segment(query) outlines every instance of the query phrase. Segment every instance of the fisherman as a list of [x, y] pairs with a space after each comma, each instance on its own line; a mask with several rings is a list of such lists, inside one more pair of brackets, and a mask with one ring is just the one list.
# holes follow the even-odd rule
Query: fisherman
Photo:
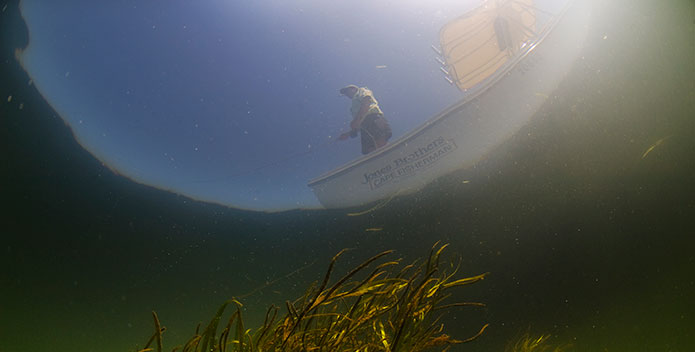
[[349, 85], [339, 90], [341, 94], [353, 100], [350, 110], [352, 116], [352, 120], [350, 124], [351, 130], [339, 136], [339, 140], [345, 140], [349, 137], [354, 138], [361, 132], [361, 138], [362, 154], [367, 154], [385, 145], [388, 140], [392, 135], [391, 129], [371, 91], [365, 87], [358, 87], [354, 85]]

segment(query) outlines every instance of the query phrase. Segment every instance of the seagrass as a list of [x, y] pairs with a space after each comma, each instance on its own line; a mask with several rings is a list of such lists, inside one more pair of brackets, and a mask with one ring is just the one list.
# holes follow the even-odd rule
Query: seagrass
[[[440, 256], [447, 246], [436, 243], [432, 248], [426, 261], [413, 263], [396, 270], [402, 260], [396, 260], [376, 263], [394, 251], [384, 251], [368, 259], [331, 284], [331, 279], [336, 262], [345, 251], [341, 251], [332, 258], [327, 271], [320, 285], [312, 284], [303, 296], [293, 301], [285, 301], [285, 315], [279, 315], [280, 308], [272, 306], [268, 309], [263, 324], [256, 329], [245, 329], [241, 313], [242, 303], [234, 298], [224, 302], [202, 332], [199, 325], [194, 334], [186, 343], [173, 349], [178, 352], [201, 352], [324, 351], [328, 352], [381, 351], [389, 352], [406, 351], [420, 351], [436, 347], [446, 350], [452, 345], [470, 342], [482, 335], [488, 324], [483, 325], [475, 335], [459, 340], [451, 337], [443, 332], [445, 326], [439, 321], [443, 314], [452, 309], [460, 307], [484, 307], [484, 303], [472, 302], [443, 303], [446, 299], [451, 297], [453, 289], [472, 284], [484, 279], [489, 273], [463, 278], [454, 279], [459, 267], [451, 265], [444, 269], [440, 266]], [[162, 335], [166, 328], [162, 327], [154, 311], [155, 331], [145, 346], [137, 352], [153, 351], [162, 352]], [[224, 313], [231, 304], [235, 309], [218, 334], [218, 330]], [[374, 268], [366, 274], [368, 267]], [[364, 275], [359, 281], [357, 275]]]

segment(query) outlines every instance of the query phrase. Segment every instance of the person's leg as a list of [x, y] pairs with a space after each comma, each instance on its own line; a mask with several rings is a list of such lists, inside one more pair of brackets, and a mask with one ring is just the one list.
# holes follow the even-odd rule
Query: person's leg
[[392, 132], [387, 120], [383, 116], [379, 116], [374, 120], [374, 124], [376, 128], [377, 133], [375, 133], [375, 142], [376, 148], [378, 148], [385, 145], [390, 137], [392, 136]]
[[369, 129], [363, 127], [360, 132], [361, 136], [361, 140], [362, 154], [366, 155], [367, 154], [375, 150], [376, 148], [375, 140], [373, 136], [370, 132]]
[[362, 154], [365, 155], [370, 153], [376, 150], [376, 146], [370, 142], [369, 145], [365, 145], [365, 143], [363, 143], [362, 146]]
[[381, 115], [373, 114], [374, 115], [369, 115], [363, 120], [361, 128], [362, 144], [362, 153], [367, 154], [386, 144], [388, 140], [392, 135], [390, 127], [387, 120]]

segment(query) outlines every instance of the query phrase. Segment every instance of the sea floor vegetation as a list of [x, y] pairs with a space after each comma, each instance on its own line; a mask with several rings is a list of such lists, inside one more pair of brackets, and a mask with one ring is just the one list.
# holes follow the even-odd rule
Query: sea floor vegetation
[[546, 335], [532, 336], [528, 333], [526, 333], [517, 340], [512, 342], [505, 348], [505, 352], [562, 352], [567, 350], [572, 346], [568, 345], [554, 346], [549, 343], [550, 335]]
[[[484, 307], [483, 303], [471, 302], [448, 303], [454, 289], [475, 283], [485, 278], [488, 273], [464, 278], [454, 279], [459, 265], [440, 265], [440, 256], [447, 246], [436, 243], [427, 258], [408, 265], [402, 265], [401, 260], [385, 261], [385, 257], [394, 251], [384, 251], [368, 259], [337, 280], [332, 279], [335, 264], [345, 250], [334, 256], [322, 281], [312, 284], [303, 296], [293, 301], [286, 301], [284, 310], [272, 305], [267, 311], [264, 323], [256, 329], [247, 329], [242, 318], [242, 304], [236, 298], [224, 302], [208, 325], [202, 331], [199, 325], [194, 334], [184, 345], [177, 346], [173, 351], [188, 352], [328, 351], [332, 352], [379, 351], [393, 352], [402, 351], [447, 350], [453, 345], [469, 342], [481, 336], [488, 325], [483, 325], [475, 335], [461, 339], [456, 339], [444, 333], [444, 325], [441, 321], [443, 314], [450, 310], [465, 307]], [[163, 334], [165, 329], [153, 311], [154, 331], [147, 344], [137, 352], [163, 351]], [[231, 316], [223, 320], [224, 313], [231, 307]]]

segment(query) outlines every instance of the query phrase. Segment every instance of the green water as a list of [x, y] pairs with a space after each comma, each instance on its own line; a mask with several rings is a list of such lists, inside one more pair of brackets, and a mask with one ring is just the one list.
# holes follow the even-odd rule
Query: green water
[[112, 173], [81, 150], [5, 52], [2, 94], [2, 140], [8, 142], [2, 158], [2, 243], [0, 249], [0, 351], [132, 351], [145, 343], [152, 330], [150, 311], [156, 310], [167, 329], [165, 339], [170, 349], [190, 336], [198, 322], [208, 320], [224, 299], [256, 292], [242, 300], [249, 325], [258, 324], [267, 306], [300, 296], [312, 281], [320, 280], [331, 257], [342, 248], [352, 248], [335, 269], [342, 273], [377, 252], [391, 248], [408, 261], [424, 255], [436, 240], [451, 243], [448, 253], [462, 259], [462, 275], [491, 272], [487, 279], [459, 292], [461, 300], [483, 301], [487, 308], [459, 310], [447, 317], [445, 331], [456, 338], [471, 336], [484, 323], [492, 324], [481, 338], [454, 351], [501, 351], [509, 340], [526, 331], [553, 335], [552, 342], [573, 344], [573, 351], [689, 351], [694, 349], [695, 295], [695, 14], [693, 2], [617, 1], [595, 7], [584, 54], [558, 89], [530, 124], [473, 168], [442, 178], [418, 194], [396, 199], [378, 210], [359, 217], [347, 216], [348, 211], [298, 211], [276, 214], [250, 213], [199, 203], [132, 183]]

